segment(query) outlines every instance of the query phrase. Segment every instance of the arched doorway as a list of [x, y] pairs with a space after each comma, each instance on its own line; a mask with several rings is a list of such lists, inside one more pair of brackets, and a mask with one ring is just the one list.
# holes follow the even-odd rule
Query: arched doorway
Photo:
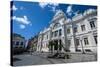
[[61, 52], [62, 48], [62, 43], [61, 39], [57, 39], [59, 40], [53, 40], [49, 42], [49, 50], [52, 52]]

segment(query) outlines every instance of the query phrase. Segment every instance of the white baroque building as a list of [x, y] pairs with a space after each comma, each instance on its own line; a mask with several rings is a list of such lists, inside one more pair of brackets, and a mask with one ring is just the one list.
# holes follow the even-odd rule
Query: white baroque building
[[40, 32], [38, 36], [37, 51], [42, 52], [40, 51], [45, 52], [58, 52], [56, 51], [65, 52], [65, 51], [72, 52], [92, 52], [96, 53], [97, 51], [97, 10], [93, 9], [89, 9], [87, 10], [82, 14], [77, 14], [71, 19], [67, 18], [63, 11], [61, 10], [57, 11], [55, 15], [51, 21], [50, 23], [51, 23], [48, 28], [46, 28], [42, 31]]

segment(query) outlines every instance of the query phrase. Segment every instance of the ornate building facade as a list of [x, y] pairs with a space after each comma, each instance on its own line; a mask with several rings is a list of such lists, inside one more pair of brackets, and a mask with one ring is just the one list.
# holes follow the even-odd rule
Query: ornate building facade
[[72, 18], [72, 19], [67, 18], [65, 14], [62, 10], [57, 11], [55, 15], [51, 21], [49, 27], [44, 29], [44, 30], [40, 32], [38, 36], [37, 51], [42, 52], [40, 51], [45, 52], [58, 52], [56, 51], [65, 52], [65, 51], [72, 52], [95, 52], [96, 54], [97, 50], [97, 10], [93, 9], [89, 9], [87, 10], [82, 14], [77, 14], [73, 17]]

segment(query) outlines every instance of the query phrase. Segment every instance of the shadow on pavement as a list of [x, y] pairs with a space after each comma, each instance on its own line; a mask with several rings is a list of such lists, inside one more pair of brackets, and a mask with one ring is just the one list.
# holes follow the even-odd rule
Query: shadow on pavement
[[14, 63], [16, 61], [21, 61], [21, 59], [17, 58], [13, 58]]

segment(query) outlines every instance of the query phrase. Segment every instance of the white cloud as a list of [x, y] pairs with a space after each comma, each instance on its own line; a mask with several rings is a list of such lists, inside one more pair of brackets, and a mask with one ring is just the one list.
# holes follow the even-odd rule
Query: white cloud
[[50, 3], [44, 2], [40, 2], [39, 5], [41, 8], [45, 8], [46, 6], [52, 9], [50, 10], [54, 12], [56, 11], [56, 7], [60, 4], [56, 3]]
[[13, 5], [11, 9], [11, 10], [15, 11], [19, 9], [22, 10], [25, 8], [23, 6], [19, 7], [19, 8], [14, 5]]
[[32, 26], [32, 23], [30, 23], [30, 26]]
[[41, 8], [45, 8], [46, 6], [51, 7], [51, 6], [55, 6], [55, 7], [59, 5], [58, 3], [50, 3], [44, 2], [40, 2], [39, 5]]
[[25, 29], [25, 25], [21, 24], [20, 27], [21, 29]]
[[21, 10], [25, 9], [23, 8], [25, 7], [20, 7]]
[[51, 11], [56, 12], [56, 7], [54, 5], [52, 8], [51, 6]]
[[42, 2], [38, 4], [40, 5], [39, 6], [42, 8], [46, 7], [48, 4], [49, 3]]
[[30, 22], [27, 17], [28, 16], [19, 17], [13, 16], [12, 19], [19, 22], [20, 23], [25, 24], [27, 24], [25, 25], [30, 24]]
[[59, 5], [58, 3], [49, 3], [49, 5], [55, 6], [55, 7]]
[[16, 11], [18, 9], [14, 4], [12, 7], [12, 10]]

